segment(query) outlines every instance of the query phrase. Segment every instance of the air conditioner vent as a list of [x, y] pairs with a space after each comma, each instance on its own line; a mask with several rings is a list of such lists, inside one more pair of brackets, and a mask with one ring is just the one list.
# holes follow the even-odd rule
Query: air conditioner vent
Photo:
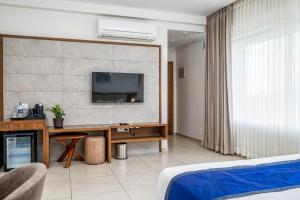
[[136, 40], [145, 41], [154, 41], [156, 38], [156, 28], [153, 24], [128, 21], [109, 20], [107, 19], [100, 19], [99, 22], [98, 32], [98, 36], [101, 38], [120, 39]]

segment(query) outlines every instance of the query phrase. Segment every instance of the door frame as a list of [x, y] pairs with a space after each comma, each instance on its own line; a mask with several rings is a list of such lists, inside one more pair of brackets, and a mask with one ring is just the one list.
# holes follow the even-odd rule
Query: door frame
[[169, 135], [173, 135], [174, 133], [174, 63], [173, 61], [169, 61], [168, 64], [168, 133]]

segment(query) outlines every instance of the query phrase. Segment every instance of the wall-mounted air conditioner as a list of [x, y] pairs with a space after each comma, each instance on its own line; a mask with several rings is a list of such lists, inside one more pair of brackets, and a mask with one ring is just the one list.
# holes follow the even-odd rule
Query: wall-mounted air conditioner
[[155, 25], [149, 23], [145, 23], [129, 21], [116, 20], [106, 19], [99, 19], [98, 30], [98, 38], [117, 39], [139, 40], [142, 41], [154, 41], [156, 38], [156, 29]]

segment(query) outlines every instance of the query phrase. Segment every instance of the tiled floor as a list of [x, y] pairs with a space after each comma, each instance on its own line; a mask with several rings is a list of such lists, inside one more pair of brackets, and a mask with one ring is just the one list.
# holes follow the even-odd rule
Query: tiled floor
[[92, 166], [79, 162], [73, 162], [70, 169], [66, 169], [60, 164], [56, 163], [52, 163], [49, 169], [43, 196], [43, 199], [71, 200], [79, 200], [154, 200], [158, 175], [160, 171], [167, 167], [197, 163], [213, 162], [243, 159], [239, 157], [229, 156], [224, 156], [205, 149], [200, 146], [198, 141], [178, 135], [176, 136], [171, 136], [169, 140], [169, 152], [141, 155], [130, 155], [128, 160], [112, 160], [112, 163]]

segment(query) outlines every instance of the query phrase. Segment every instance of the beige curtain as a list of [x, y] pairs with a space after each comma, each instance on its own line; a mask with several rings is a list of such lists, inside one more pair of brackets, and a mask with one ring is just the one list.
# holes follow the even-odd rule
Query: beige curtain
[[233, 139], [230, 130], [230, 114], [229, 110], [230, 94], [228, 88], [230, 85], [230, 72], [229, 72], [231, 64], [231, 37], [232, 15], [232, 6], [228, 6], [207, 17], [207, 47], [206, 70], [206, 93], [205, 128], [205, 135], [203, 144], [205, 148], [207, 148], [223, 154], [234, 154], [233, 145]]

